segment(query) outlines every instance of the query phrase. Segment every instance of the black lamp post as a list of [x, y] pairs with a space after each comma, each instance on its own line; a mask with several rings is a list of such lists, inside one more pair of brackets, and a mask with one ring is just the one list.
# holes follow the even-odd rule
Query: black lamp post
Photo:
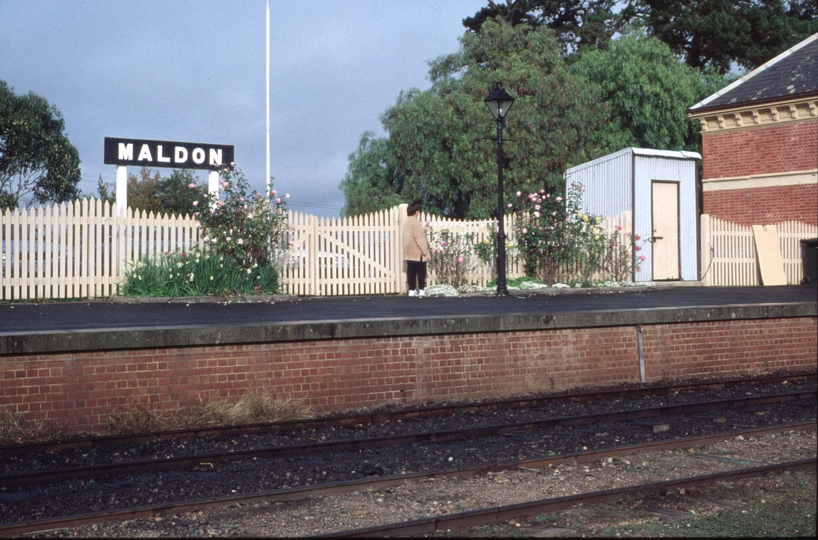
[[506, 116], [515, 99], [502, 88], [502, 83], [497, 82], [496, 86], [489, 96], [484, 100], [497, 124], [497, 151], [498, 173], [498, 223], [497, 246], [498, 251], [497, 270], [497, 295], [508, 295], [506, 280], [506, 256], [505, 247], [506, 237], [504, 231], [504, 204], [503, 171], [502, 132]]

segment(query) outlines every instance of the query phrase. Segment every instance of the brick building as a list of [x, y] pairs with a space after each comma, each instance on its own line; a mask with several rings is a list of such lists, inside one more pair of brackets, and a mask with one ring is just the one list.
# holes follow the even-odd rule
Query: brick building
[[690, 108], [687, 113], [701, 123], [703, 167], [702, 182], [702, 213], [744, 225], [761, 225], [793, 220], [818, 226], [818, 33], [810, 37]]

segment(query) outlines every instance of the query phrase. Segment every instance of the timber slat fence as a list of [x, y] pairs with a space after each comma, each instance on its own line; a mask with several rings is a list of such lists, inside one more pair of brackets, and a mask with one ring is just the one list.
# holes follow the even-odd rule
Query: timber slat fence
[[[123, 216], [116, 216], [113, 205], [93, 198], [66, 203], [0, 213], [0, 300], [105, 297], [116, 295], [130, 265], [143, 257], [204, 246], [194, 217], [147, 214], [129, 209]], [[363, 216], [330, 219], [297, 212], [289, 212], [287, 233], [291, 248], [281, 259], [281, 280], [289, 294], [330, 296], [368, 294], [396, 294], [404, 291], [405, 277], [401, 252], [401, 230], [406, 218], [405, 205]], [[705, 285], [728, 286], [750, 286], [760, 284], [752, 227], [736, 225], [705, 215], [701, 219], [702, 280]], [[795, 285], [803, 278], [800, 239], [818, 237], [818, 227], [796, 222], [776, 223], [788, 282]], [[496, 220], [458, 221], [430, 215], [421, 215], [421, 221], [428, 221], [431, 231], [470, 234], [473, 244], [491, 240]], [[493, 263], [482, 263], [475, 255], [469, 279], [472, 284], [485, 285], [494, 275]], [[618, 224], [624, 233], [630, 230], [630, 215], [605, 218], [604, 228], [610, 233]], [[508, 251], [507, 278], [523, 276], [522, 264], [513, 257], [513, 247]], [[508, 244], [514, 246], [513, 216], [506, 216], [505, 228]], [[564, 268], [558, 276], [558, 280], [577, 273], [579, 268]], [[428, 284], [436, 283], [435, 272], [430, 272]]]
[[[705, 214], [701, 216], [701, 265], [702, 283], [707, 286], [755, 286], [761, 284], [756, 248], [752, 228], [725, 221]], [[818, 227], [795, 221], [788, 221], [775, 224], [778, 234], [780, 249], [788, 284], [799, 284], [804, 277], [801, 240], [818, 236]]]

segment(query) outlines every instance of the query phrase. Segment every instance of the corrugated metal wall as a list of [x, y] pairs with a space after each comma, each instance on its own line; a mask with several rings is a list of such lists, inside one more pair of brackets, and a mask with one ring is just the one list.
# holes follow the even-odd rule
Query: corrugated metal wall
[[616, 216], [625, 211], [633, 211], [631, 174], [632, 168], [632, 154], [627, 149], [567, 170], [566, 175], [567, 185], [575, 181], [581, 183], [586, 189], [583, 195], [583, 211], [600, 216]]

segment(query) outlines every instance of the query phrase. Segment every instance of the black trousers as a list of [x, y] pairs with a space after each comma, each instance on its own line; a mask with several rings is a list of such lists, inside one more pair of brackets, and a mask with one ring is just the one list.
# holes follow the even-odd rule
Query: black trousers
[[427, 264], [426, 261], [420, 261], [406, 260], [407, 266], [407, 281], [409, 290], [416, 290], [425, 289], [426, 281], [426, 268]]

